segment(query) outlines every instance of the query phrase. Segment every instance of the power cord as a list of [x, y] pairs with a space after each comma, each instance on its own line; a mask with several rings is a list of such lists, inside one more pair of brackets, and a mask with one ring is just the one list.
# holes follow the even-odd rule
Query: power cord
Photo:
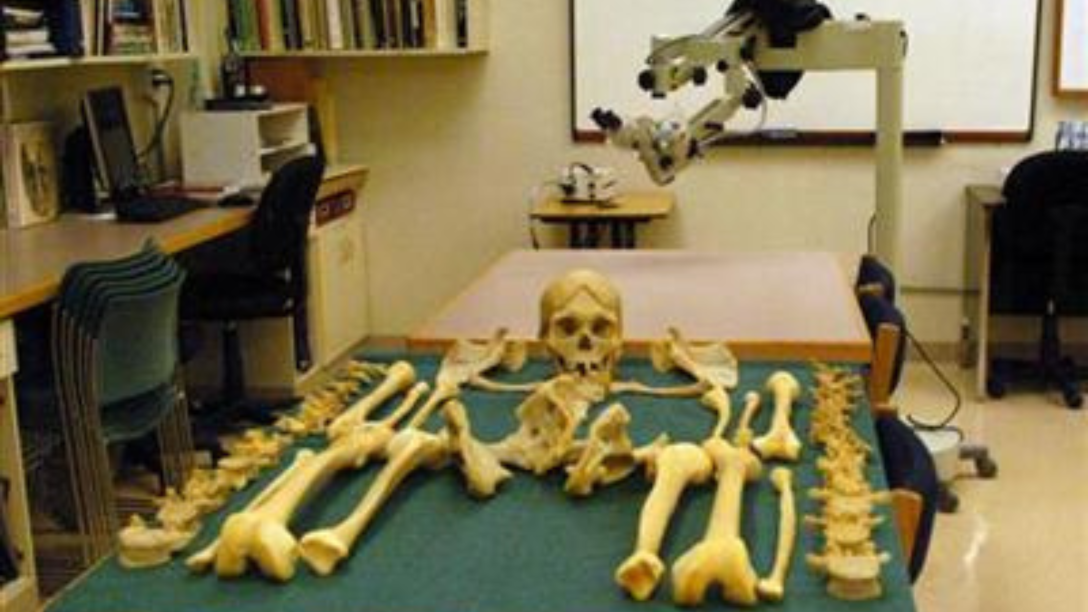
[[161, 87], [167, 87], [167, 96], [165, 104], [161, 113], [158, 112], [158, 108], [156, 104], [156, 123], [151, 137], [145, 148], [138, 152], [137, 157], [145, 177], [150, 175], [148, 168], [148, 157], [154, 152], [161, 148], [164, 133], [172, 111], [175, 99], [175, 85], [174, 80], [170, 74], [164, 70], [155, 67], [151, 71], [151, 84], [153, 89], [157, 90]]
[[927, 431], [952, 430], [962, 435], [963, 431], [951, 424], [961, 411], [963, 401], [961, 393], [938, 366], [922, 345], [909, 330], [904, 330], [911, 347], [916, 351], [931, 371], [940, 381], [954, 399], [954, 405], [945, 417], [934, 423], [927, 422], [917, 419], [912, 415], [906, 415], [907, 421], [916, 429]]

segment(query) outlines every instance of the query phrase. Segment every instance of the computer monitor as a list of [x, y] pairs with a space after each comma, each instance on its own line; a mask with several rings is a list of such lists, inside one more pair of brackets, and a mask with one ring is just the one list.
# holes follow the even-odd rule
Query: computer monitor
[[130, 198], [139, 193], [143, 187], [140, 177], [139, 165], [125, 104], [123, 90], [119, 87], [108, 87], [89, 91], [84, 96], [82, 103], [83, 119], [89, 133], [98, 174], [109, 194], [109, 199], [115, 201]]

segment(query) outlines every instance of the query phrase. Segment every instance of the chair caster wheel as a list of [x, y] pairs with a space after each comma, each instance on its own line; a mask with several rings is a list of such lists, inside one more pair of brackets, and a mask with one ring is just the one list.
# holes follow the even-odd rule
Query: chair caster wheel
[[1071, 409], [1080, 409], [1083, 405], [1083, 397], [1079, 390], [1068, 390], [1063, 393], [1063, 398], [1067, 407]]
[[986, 383], [986, 392], [988, 396], [994, 399], [1001, 399], [1007, 394], [1007, 388], [1004, 382], [994, 377], [988, 377]]
[[937, 507], [940, 512], [947, 514], [955, 513], [958, 509], [959, 503], [959, 497], [949, 489], [947, 485], [941, 485], [938, 496], [937, 503]]
[[976, 470], [979, 477], [985, 479], [991, 479], [996, 478], [998, 471], [997, 463], [987, 456], [977, 458], [975, 461]]

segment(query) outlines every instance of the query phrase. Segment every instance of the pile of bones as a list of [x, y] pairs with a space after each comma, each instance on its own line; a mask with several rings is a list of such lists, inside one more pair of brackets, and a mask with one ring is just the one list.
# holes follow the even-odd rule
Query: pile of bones
[[[525, 344], [508, 340], [503, 329], [486, 341], [459, 341], [444, 355], [432, 389], [405, 360], [386, 366], [353, 362], [330, 386], [307, 398], [299, 412], [276, 423], [274, 434], [255, 429], [225, 444], [229, 452], [214, 469], [195, 472], [182, 493], [169, 492], [152, 527], [137, 517], [120, 535], [122, 563], [134, 568], [161, 564], [187, 545], [199, 529], [199, 517], [220, 508], [231, 493], [245, 487], [263, 468], [272, 467], [293, 439], [323, 433], [329, 442], [319, 453], [305, 448], [295, 453], [292, 463], [240, 510], [227, 517], [215, 541], [185, 560], [192, 572], [214, 571], [221, 578], [241, 576], [252, 567], [273, 581], [290, 581], [300, 558], [317, 575], [330, 575], [351, 553], [353, 546], [401, 482], [415, 470], [454, 467], [462, 473], [469, 493], [482, 499], [494, 496], [516, 468], [541, 475], [561, 467], [566, 473], [565, 492], [581, 497], [641, 470], [654, 482], [640, 513], [634, 549], [615, 571], [615, 582], [636, 601], [652, 598], [667, 568], [658, 554], [672, 515], [687, 488], [717, 482], [713, 505], [704, 537], [674, 561], [671, 574], [673, 600], [680, 605], [699, 605], [714, 587], [725, 601], [741, 605], [781, 601], [797, 530], [791, 469], [776, 466], [769, 476], [779, 496], [779, 522], [774, 564], [765, 577], [758, 576], [740, 530], [744, 488], [762, 477], [764, 461], [798, 462], [803, 445], [791, 426], [791, 408], [802, 392], [798, 381], [786, 371], [776, 372], [765, 382], [774, 410], [769, 431], [757, 437], [750, 427], [762, 401], [759, 393], [748, 392], [731, 440], [726, 435], [732, 412], [729, 392], [738, 384], [737, 361], [723, 343], [688, 343], [676, 329], [650, 349], [654, 367], [660, 371], [680, 370], [695, 381], [685, 386], [659, 388], [616, 378], [623, 345], [621, 299], [610, 280], [591, 270], [574, 270], [550, 283], [542, 295], [540, 337], [555, 366], [555, 376], [539, 382], [504, 384], [490, 379], [487, 372], [500, 368], [515, 372], [527, 361]], [[717, 414], [715, 426], [702, 443], [672, 442], [664, 434], [646, 446], [636, 448], [628, 434], [630, 415], [621, 403], [610, 404], [589, 425], [585, 439], [576, 436], [590, 409], [618, 392], [695, 399]], [[819, 373], [817, 440], [827, 448], [828, 486], [814, 493], [826, 503], [824, 517], [809, 517], [809, 522], [834, 529], [840, 462], [856, 468], [856, 457], [841, 448], [865, 448], [849, 427], [844, 401], [853, 388], [834, 371]], [[326, 487], [337, 472], [362, 469], [373, 460], [385, 463], [355, 508], [337, 524], [296, 537], [290, 526], [300, 507]], [[460, 396], [463, 388], [528, 394], [516, 409], [519, 427], [497, 443], [477, 440]], [[822, 554], [810, 556], [810, 565], [832, 577], [829, 593], [856, 598], [873, 595], [871, 564], [865, 568], [866, 592], [838, 568], [858, 565], [838, 560], [833, 539]], [[426, 431], [422, 425], [437, 411], [444, 424], [438, 432]], [[397, 406], [380, 419], [369, 419], [372, 413], [403, 394]], [[373, 390], [349, 404], [361, 384], [375, 382]], [[862, 499], [877, 500], [881, 496], [866, 489]], [[876, 524], [866, 513], [865, 526]]]

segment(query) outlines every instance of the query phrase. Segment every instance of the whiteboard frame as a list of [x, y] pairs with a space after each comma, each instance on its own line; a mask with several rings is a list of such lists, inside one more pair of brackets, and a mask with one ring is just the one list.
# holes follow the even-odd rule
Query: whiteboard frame
[[[1040, 42], [1042, 29], [1043, 0], [1035, 0], [1036, 17], [1028, 123], [1022, 130], [907, 130], [903, 132], [904, 145], [912, 147], [927, 146], [938, 146], [949, 143], [1019, 143], [1030, 142], [1034, 136], [1038, 104]], [[876, 132], [871, 130], [804, 130], [789, 134], [786, 138], [773, 132], [730, 136], [720, 139], [714, 146], [873, 146], [876, 141]], [[571, 103], [570, 121], [572, 140], [577, 143], [604, 143], [606, 139], [603, 132], [581, 130], [578, 126], [577, 81], [577, 5], [579, 1], [593, 2], [593, 0], [569, 0], [570, 99]], [[1088, 97], [1088, 83], [1083, 91], [1060, 94], [1071, 97]], [[1067, 1], [1088, 4], [1088, 0], [1059, 0], [1059, 13], [1061, 3]], [[1055, 71], [1055, 89], [1057, 81], [1057, 65]]]
[[[1088, 0], [1058, 0], [1055, 28], [1052, 92], [1055, 97], [1076, 98], [1088, 98], [1088, 26], [1078, 33], [1070, 31], [1072, 24], [1067, 22], [1072, 14], [1088, 18]], [[1068, 84], [1064, 79], [1068, 62], [1073, 61], [1066, 52], [1067, 48], [1080, 49], [1083, 56], [1080, 79]], [[1073, 41], [1068, 38], [1073, 34], [1080, 34]]]

